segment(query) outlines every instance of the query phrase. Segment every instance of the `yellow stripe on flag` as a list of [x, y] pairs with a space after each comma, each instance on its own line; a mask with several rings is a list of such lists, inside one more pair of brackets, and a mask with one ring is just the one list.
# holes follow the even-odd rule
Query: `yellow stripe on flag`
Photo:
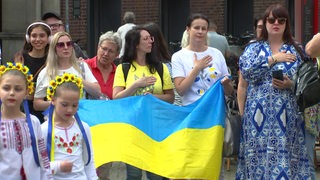
[[223, 126], [213, 126], [212, 128], [204, 129], [183, 129], [174, 133], [162, 141], [158, 142], [152, 139], [144, 133], [131, 125], [123, 123], [109, 123], [107, 124], [102, 124], [91, 127], [92, 136], [93, 137], [93, 146], [95, 158], [95, 164], [97, 167], [105, 163], [116, 161], [121, 161], [151, 172], [161, 175], [165, 177], [177, 179], [177, 178], [218, 179], [222, 160], [222, 149], [224, 130]]

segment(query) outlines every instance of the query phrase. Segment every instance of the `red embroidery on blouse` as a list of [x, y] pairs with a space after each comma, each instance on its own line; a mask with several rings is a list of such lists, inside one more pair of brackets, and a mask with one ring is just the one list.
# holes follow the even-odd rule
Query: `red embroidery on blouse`
[[68, 142], [62, 137], [55, 136], [55, 142], [58, 148], [70, 154], [72, 154], [72, 152], [73, 152], [75, 148], [79, 146], [80, 142], [81, 141], [80, 136], [79, 134], [75, 134], [71, 139], [71, 140], [72, 141]]

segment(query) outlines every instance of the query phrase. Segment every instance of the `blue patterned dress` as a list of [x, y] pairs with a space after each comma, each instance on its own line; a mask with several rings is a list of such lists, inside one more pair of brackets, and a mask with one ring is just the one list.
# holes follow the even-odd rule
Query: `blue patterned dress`
[[298, 107], [295, 98], [291, 89], [282, 90], [276, 89], [272, 86], [272, 70], [282, 69], [284, 74], [292, 80], [297, 70], [298, 65], [302, 62], [299, 54], [292, 45], [285, 44], [281, 47], [280, 51], [284, 50], [297, 55], [297, 60], [292, 63], [285, 63], [281, 62], [269, 67], [268, 64], [268, 57], [272, 55], [271, 49], [268, 42], [261, 41], [250, 44], [240, 58], [239, 62], [241, 72], [244, 78], [248, 83], [247, 96], [243, 121], [243, 129], [241, 134], [240, 149], [237, 168], [236, 179], [250, 179], [254, 180], [259, 179], [291, 179], [306, 179], [310, 178], [310, 173], [304, 136], [304, 123], [301, 114], [298, 114]]

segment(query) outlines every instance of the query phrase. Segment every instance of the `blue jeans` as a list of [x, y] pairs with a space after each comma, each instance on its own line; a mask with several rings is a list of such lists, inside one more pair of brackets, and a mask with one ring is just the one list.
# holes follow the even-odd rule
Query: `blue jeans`
[[[142, 170], [136, 167], [132, 166], [128, 164], [126, 164], [127, 174], [127, 180], [141, 180], [142, 178]], [[148, 180], [162, 180], [163, 177], [160, 176], [153, 173], [149, 172], [146, 171], [146, 173]]]
[[312, 134], [307, 131], [305, 131], [305, 139], [307, 150], [308, 157], [310, 170], [311, 175], [311, 179], [314, 180], [316, 180], [316, 174], [314, 164], [314, 150], [316, 138], [316, 136]]

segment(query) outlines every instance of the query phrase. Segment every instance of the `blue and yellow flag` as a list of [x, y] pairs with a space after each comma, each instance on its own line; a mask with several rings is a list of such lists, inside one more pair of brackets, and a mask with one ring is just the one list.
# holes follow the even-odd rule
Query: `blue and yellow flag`
[[119, 161], [126, 163], [168, 178], [218, 179], [222, 160], [222, 152], [224, 132], [225, 104], [223, 89], [221, 83], [215, 83], [206, 94], [193, 104], [183, 107], [170, 104], [160, 100], [151, 95], [130, 97], [117, 100], [106, 101], [100, 100], [81, 100], [78, 113], [81, 119], [90, 125], [91, 129], [95, 163], [96, 167], [108, 162]]

